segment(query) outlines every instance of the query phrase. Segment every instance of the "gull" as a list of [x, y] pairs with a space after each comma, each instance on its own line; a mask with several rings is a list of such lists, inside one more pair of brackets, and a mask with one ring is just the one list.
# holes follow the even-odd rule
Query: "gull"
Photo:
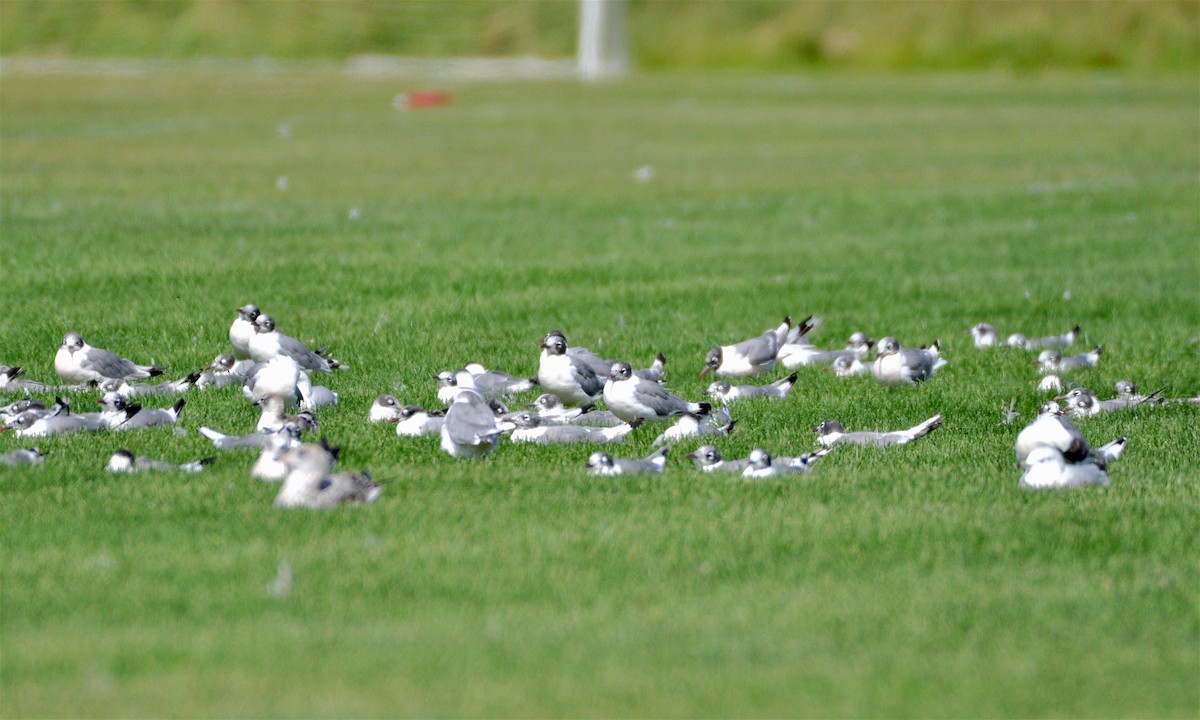
[[451, 404], [459, 391], [455, 377], [456, 377], [456, 372], [445, 370], [437, 374], [431, 376], [438, 384], [437, 396], [439, 401], [447, 405]]
[[1058, 350], [1043, 350], [1032, 364], [1038, 365], [1043, 373], [1072, 370], [1097, 366], [1102, 352], [1102, 346], [1098, 345], [1089, 352], [1064, 357]]
[[196, 387], [202, 389], [209, 387], [215, 387], [220, 388], [232, 384], [242, 385], [245, 380], [245, 373], [255, 364], [249, 360], [237, 360], [231, 353], [221, 353], [214, 358], [213, 362], [202, 369], [199, 377], [196, 382]]
[[280, 490], [274, 502], [275, 507], [321, 509], [331, 508], [343, 504], [356, 503], [365, 504], [374, 502], [381, 494], [382, 488], [371, 480], [367, 472], [329, 474], [337, 456], [337, 450], [326, 445], [303, 444], [284, 453], [282, 460], [287, 470]]
[[664, 446], [643, 459], [615, 459], [607, 453], [602, 451], [596, 451], [589, 456], [587, 463], [590, 475], [609, 476], [628, 474], [661, 474], [666, 463], [667, 454], [670, 446]]
[[227, 451], [243, 449], [260, 450], [274, 443], [273, 435], [281, 435], [286, 436], [294, 440], [298, 439], [304, 430], [310, 429], [297, 422], [288, 422], [276, 433], [256, 432], [244, 435], [228, 435], [204, 426], [198, 427], [198, 432], [220, 450]]
[[1147, 395], [1140, 394], [1135, 384], [1127, 379], [1115, 382], [1114, 390], [1120, 398], [1156, 404], [1163, 403], [1181, 403], [1200, 404], [1200, 397], [1171, 399], [1161, 398], [1158, 394], [1165, 391], [1166, 387]]
[[[802, 341], [790, 342], [781, 347], [779, 353], [779, 362], [787, 369], [805, 366], [825, 365], [843, 358], [861, 360], [868, 355], [875, 342], [864, 333], [860, 331], [852, 334], [842, 350], [822, 350], [807, 342], [804, 335], [799, 336]], [[814, 328], [817, 323], [815, 317], [812, 321]]]
[[486, 399], [506, 398], [514, 394], [531, 390], [538, 384], [537, 377], [526, 378], [516, 377], [497, 370], [489, 370], [479, 363], [471, 362], [463, 367], [472, 374], [476, 388]]
[[55, 356], [55, 372], [67, 383], [85, 383], [102, 380], [106, 378], [145, 378], [161, 375], [163, 371], [158, 367], [138, 365], [109, 351], [91, 346], [77, 332], [68, 332], [64, 337], [61, 345]]
[[[499, 371], [487, 371], [480, 363], [468, 363], [462, 369], [470, 373], [474, 383], [474, 387], [488, 402], [510, 397], [513, 393], [526, 391], [537, 385], [537, 378], [518, 378]], [[458, 392], [457, 372], [443, 371], [431, 377], [439, 383], [438, 399], [449, 406]]]
[[178, 380], [156, 384], [140, 383], [129, 383], [123, 379], [108, 378], [98, 382], [98, 389], [102, 392], [116, 392], [127, 398], [137, 396], [182, 394], [195, 385], [203, 372], [197, 371]]
[[154, 426], [175, 424], [182, 409], [186, 403], [186, 399], [182, 398], [178, 399], [171, 408], [143, 408], [138, 412], [130, 417], [123, 419], [123, 415], [130, 405], [124, 397], [117, 393], [110, 392], [105, 394], [96, 402], [104, 408], [104, 414], [108, 419], [108, 426], [112, 429], [126, 430], [144, 428]]
[[846, 377], [871, 373], [873, 365], [864, 364], [860, 358], [852, 356], [843, 355], [834, 360], [830, 367], [838, 377]]
[[793, 465], [773, 462], [771, 454], [763, 449], [757, 448], [751, 451], [748, 461], [748, 466], [742, 471], [742, 477], [749, 479], [765, 479], [787, 474], [804, 473], [809, 472], [811, 468], [806, 464]]
[[61, 427], [69, 427], [73, 425], [82, 423], [82, 430], [95, 431], [109, 428], [111, 423], [120, 423], [126, 420], [129, 414], [119, 413], [106, 414], [101, 412], [89, 413], [72, 413], [70, 405], [60, 397], [56, 396], [54, 405], [50, 408], [46, 408], [40, 401], [20, 401], [12, 404], [0, 412], [8, 413], [6, 423], [12, 425], [17, 414], [29, 414], [42, 418], [50, 418], [57, 417], [62, 418], [71, 417], [72, 421], [64, 424], [60, 423]]
[[286, 476], [288, 471], [283, 459], [285, 453], [301, 444], [298, 438], [289, 433], [280, 432], [265, 434], [266, 440], [261, 452], [251, 469], [251, 477], [269, 482], [283, 480]]
[[944, 365], [945, 361], [940, 358], [940, 343], [935, 340], [930, 349], [918, 349], [902, 347], [894, 336], [887, 336], [879, 341], [873, 367], [873, 374], [880, 383], [894, 385], [903, 384], [914, 385], [929, 378], [935, 370]]
[[1104, 467], [1090, 462], [1069, 463], [1057, 448], [1046, 446], [1042, 446], [1032, 450], [1027, 459], [1028, 466], [1020, 480], [1020, 487], [1035, 489], [1093, 486], [1108, 486], [1109, 480]]
[[726, 423], [722, 424], [712, 416], [704, 416], [688, 412], [681, 415], [675, 423], [655, 439], [654, 446], [675, 442], [682, 439], [712, 435], [729, 435], [733, 431], [736, 421], [731, 420]]
[[1029, 455], [1038, 447], [1053, 447], [1070, 462], [1081, 462], [1092, 458], [1106, 463], [1119, 457], [1127, 441], [1123, 436], [1093, 450], [1082, 434], [1064, 414], [1057, 402], [1050, 401], [1040, 405], [1037, 417], [1018, 434], [1014, 447], [1017, 465], [1026, 468]]
[[708, 402], [690, 403], [670, 394], [661, 384], [634, 376], [630, 364], [623, 362], [615, 362], [603, 387], [603, 396], [608, 409], [627, 423], [638, 418], [660, 422], [688, 412], [705, 416], [712, 410]]
[[298, 400], [301, 407], [309, 410], [312, 406], [313, 387], [308, 373], [292, 357], [285, 355], [278, 355], [265, 362], [256, 363], [246, 373], [242, 388], [243, 396], [252, 402], [258, 402], [267, 397], [279, 397], [294, 401]]
[[294, 338], [283, 334], [278, 331], [274, 320], [270, 315], [262, 314], [256, 318], [254, 325], [255, 332], [249, 342], [250, 357], [257, 363], [266, 362], [280, 355], [290, 357], [303, 369], [310, 372], [329, 372], [335, 369], [345, 367], [338, 360], [324, 356], [318, 351], [310, 350], [305, 344]]
[[389, 394], [382, 394], [376, 398], [370, 407], [368, 413], [368, 419], [369, 423], [394, 422], [401, 418], [400, 410], [402, 406], [397, 398]]
[[[17, 437], [43, 437], [62, 433], [100, 430], [103, 426], [77, 415], [62, 414], [54, 415], [40, 415], [34, 412], [27, 412], [20, 413], [13, 421], [10, 426]], [[118, 416], [124, 418], [121, 422], [136, 416], [141, 409], [140, 405], [135, 404], [125, 408]], [[115, 421], [117, 426], [121, 423]]]
[[714, 346], [707, 354], [700, 378], [711, 371], [719, 375], [742, 377], [759, 374], [768, 371], [775, 365], [781, 348], [787, 344], [788, 340], [804, 333], [811, 318], [806, 319], [800, 326], [793, 331], [791, 317], [785, 317], [783, 323], [775, 329], [765, 331], [762, 335], [730, 345]]
[[546, 425], [542, 423], [539, 415], [528, 411], [523, 411], [510, 416], [509, 420], [516, 426], [509, 438], [514, 442], [524, 443], [553, 444], [589, 443], [597, 444], [623, 443], [626, 436], [635, 429], [643, 424], [644, 420], [639, 420], [608, 428], [592, 427], [573, 425]]
[[126, 449], [117, 449], [110, 458], [105, 469], [110, 472], [176, 471], [192, 474], [201, 472], [204, 466], [211, 463], [215, 458], [203, 458], [199, 460], [178, 464], [158, 460], [146, 457], [136, 456], [130, 451]]
[[847, 433], [839, 421], [832, 419], [823, 421], [812, 431], [818, 435], [818, 441], [822, 446], [831, 447], [838, 444], [849, 444], [882, 448], [890, 446], [904, 445], [928, 434], [941, 425], [943, 416], [938, 414], [908, 429], [889, 432], [875, 432], [863, 431]]
[[567, 408], [558, 396], [551, 393], [544, 393], [525, 406], [536, 410], [544, 423], [561, 424], [572, 424], [607, 427], [620, 425], [623, 421], [611, 412], [594, 410], [594, 405], [589, 405], [585, 407]]
[[16, 449], [0, 456], [0, 464], [6, 465], [33, 464], [41, 463], [45, 455], [36, 447], [28, 449]]
[[1042, 378], [1038, 385], [1038, 390], [1042, 392], [1056, 391], [1061, 391], [1063, 386], [1061, 379], [1057, 374], [1048, 374]]
[[739, 400], [758, 397], [775, 398], [780, 399], [785, 398], [796, 382], [799, 374], [793, 373], [787, 377], [767, 385], [732, 385], [729, 381], [721, 380], [711, 383], [705, 394], [726, 405]]
[[568, 346], [564, 336], [551, 332], [542, 339], [537, 377], [540, 385], [548, 392], [558, 396], [564, 405], [572, 407], [592, 405], [605, 389], [604, 374], [598, 374], [594, 365], [576, 355], [568, 354]]
[[0, 365], [0, 391], [21, 392], [28, 394], [32, 392], [82, 392], [90, 389], [90, 385], [80, 384], [65, 386], [54, 386], [20, 377], [18, 377], [22, 371], [22, 367], [12, 367]]
[[497, 447], [499, 436], [511, 427], [511, 423], [499, 421], [491, 408], [474, 386], [472, 376], [465, 370], [460, 370], [455, 377], [460, 390], [447, 410], [440, 433], [440, 447], [454, 458], [479, 458], [491, 453]]
[[259, 307], [253, 304], [247, 304], [235, 309], [237, 314], [229, 330], [228, 336], [234, 351], [234, 356], [238, 359], [245, 359], [250, 358], [250, 342], [255, 334], [255, 322], [261, 313]]
[[41, 401], [34, 399], [22, 399], [24, 400], [15, 401], [7, 406], [0, 408], [0, 420], [6, 425], [19, 414], [26, 412], [34, 412], [40, 414], [48, 414], [50, 412]]
[[[600, 378], [604, 377], [615, 360], [606, 359], [583, 347], [571, 346], [566, 350], [567, 354], [590, 366]], [[658, 353], [652, 364], [648, 368], [634, 370], [634, 374], [641, 378], [660, 382], [665, 374], [666, 357], [662, 353]], [[565, 341], [565, 337], [561, 330], [551, 330], [543, 340], [543, 342], [551, 336], [561, 338]]]
[[1052, 336], [1030, 339], [1024, 334], [1016, 333], [1009, 336], [1006, 341], [1007, 345], [1028, 350], [1034, 350], [1047, 348], [1068, 347], [1074, 343], [1080, 332], [1080, 325], [1075, 325], [1071, 330], [1062, 335]]
[[976, 348], [995, 347], [998, 343], [998, 334], [995, 328], [991, 325], [987, 323], [980, 323], [964, 331], [964, 334], [971, 334]]
[[1065, 401], [1067, 412], [1076, 417], [1096, 415], [1106, 412], [1136, 407], [1150, 401], [1163, 391], [1162, 389], [1136, 399], [1125, 397], [1120, 397], [1108, 400], [1101, 400], [1089, 388], [1079, 387], [1054, 398], [1055, 401]]
[[657, 382], [662, 382], [665, 372], [666, 358], [661, 352], [656, 355], [656, 357], [652, 364], [647, 368], [634, 370], [634, 374], [642, 379]]
[[446, 410], [426, 410], [414, 405], [406, 405], [400, 409], [398, 419], [396, 423], [396, 436], [411, 436], [439, 435], [445, 421]]
[[692, 459], [699, 470], [706, 472], [730, 472], [741, 473], [749, 464], [749, 459], [725, 459], [717, 448], [712, 445], [702, 445], [692, 452], [685, 455], [685, 457]]
[[257, 402], [262, 412], [255, 428], [260, 432], [278, 432], [287, 424], [291, 423], [307, 430], [317, 428], [316, 418], [311, 411], [303, 410], [296, 414], [290, 415], [286, 413], [287, 399], [279, 396], [265, 396]]

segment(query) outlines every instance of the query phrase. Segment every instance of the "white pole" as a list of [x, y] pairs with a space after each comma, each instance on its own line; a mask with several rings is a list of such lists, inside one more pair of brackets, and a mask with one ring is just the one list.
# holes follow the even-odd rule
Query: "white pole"
[[596, 80], [620, 77], [626, 74], [628, 67], [626, 52], [624, 0], [580, 0], [580, 18], [577, 62], [580, 77], [585, 80]]

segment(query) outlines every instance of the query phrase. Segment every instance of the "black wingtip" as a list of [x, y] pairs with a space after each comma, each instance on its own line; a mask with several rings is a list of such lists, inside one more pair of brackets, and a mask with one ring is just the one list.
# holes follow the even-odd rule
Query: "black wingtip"
[[185, 379], [188, 385], [194, 385], [198, 381], [202, 374], [202, 370], [198, 370], [189, 374]]
[[186, 404], [186, 399], [180, 397], [173, 406], [173, 411], [177, 416], [179, 413]]
[[795, 372], [785, 378], [785, 382], [790, 385], [794, 385], [798, 379], [798, 373]]
[[696, 414], [703, 416], [711, 414], [712, 407], [710, 403], [706, 402], [699, 402], [699, 410]]
[[656, 357], [656, 360], [665, 365], [667, 363], [667, 359], [663, 353], [659, 352]]
[[156, 367], [151, 367], [148, 371], [150, 377], [156, 377], [161, 375], [164, 373], [163, 369]]
[[320, 446], [333, 457], [335, 461], [338, 459], [341, 447], [331, 447], [328, 442], [326, 437], [322, 436], [320, 440]]
[[628, 424], [633, 428], [631, 429], [635, 429], [641, 426], [646, 422], [644, 418], [636, 418]]

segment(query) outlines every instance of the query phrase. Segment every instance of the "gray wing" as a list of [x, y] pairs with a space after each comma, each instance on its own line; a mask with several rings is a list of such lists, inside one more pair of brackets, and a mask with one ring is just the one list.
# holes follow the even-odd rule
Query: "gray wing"
[[738, 393], [747, 398], [763, 396], [772, 394], [772, 386], [765, 386], [746, 385], [742, 386], [737, 386]]
[[135, 459], [134, 468], [140, 470], [171, 471], [176, 471], [180, 470], [180, 466], [178, 465], [146, 457], [139, 456]]
[[[570, 363], [573, 377], [587, 395], [595, 396], [601, 393], [604, 387], [604, 381], [603, 376], [599, 375], [591, 364], [577, 357], [570, 357]], [[604, 371], [606, 376], [608, 371]]]
[[638, 381], [635, 387], [634, 397], [640, 403], [652, 409], [657, 416], [677, 415], [688, 411], [688, 403], [672, 395], [660, 384], [650, 381]]
[[96, 372], [104, 377], [117, 379], [140, 373], [138, 366], [132, 362], [106, 350], [95, 348], [91, 348], [84, 352], [80, 364], [84, 369]]
[[572, 358], [589, 366], [592, 372], [603, 379], [610, 372], [613, 361], [604, 359], [592, 352], [586, 348], [578, 347], [570, 347], [567, 351], [567, 355]]
[[877, 446], [881, 447], [890, 444], [895, 444], [886, 441], [886, 435], [882, 433], [861, 431], [859, 432], [846, 433], [841, 436], [840, 441], [842, 443], [864, 446]]
[[712, 472], [723, 472], [742, 473], [750, 464], [749, 459], [744, 459], [723, 460]]
[[279, 338], [280, 352], [296, 361], [302, 368], [312, 371], [331, 371], [330, 363], [324, 358], [309, 349], [305, 344], [294, 338], [280, 333]]
[[752, 365], [757, 365], [765, 364], [775, 359], [778, 353], [778, 339], [774, 330], [765, 332], [762, 336], [738, 343], [734, 346], [735, 352], [746, 357]]
[[927, 378], [932, 374], [933, 362], [933, 358], [930, 353], [922, 351], [905, 351], [903, 354], [903, 360], [905, 365], [912, 373], [914, 378], [921, 379]]
[[372, 481], [368, 473], [340, 473], [329, 476], [320, 483], [317, 496], [313, 503], [313, 507], [318, 508], [332, 507], [339, 504], [352, 502], [363, 503], [373, 502], [381, 492], [381, 487]]
[[595, 437], [603, 438], [603, 430], [581, 426], [564, 425], [546, 427], [542, 442], [549, 443], [569, 443], [590, 441]]
[[257, 433], [240, 436], [227, 436], [212, 441], [215, 447], [223, 450], [238, 449], [262, 449], [268, 446], [270, 442], [270, 435], [266, 433]]
[[458, 400], [448, 409], [444, 421], [444, 429], [455, 443], [462, 445], [476, 444], [499, 433], [493, 411], [482, 398], [471, 392], [465, 391], [459, 394], [460, 398], [466, 397], [466, 401]]

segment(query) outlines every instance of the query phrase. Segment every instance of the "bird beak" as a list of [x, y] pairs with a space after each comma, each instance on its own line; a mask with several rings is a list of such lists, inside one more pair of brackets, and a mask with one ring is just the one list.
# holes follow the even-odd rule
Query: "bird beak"
[[1060, 395], [1053, 398], [1054, 401], [1063, 401], [1067, 399], [1067, 395]]
[[704, 378], [707, 373], [708, 373], [709, 369], [706, 365], [699, 374], [699, 378]]
[[697, 457], [694, 451], [686, 454], [683, 457], [693, 459]]

